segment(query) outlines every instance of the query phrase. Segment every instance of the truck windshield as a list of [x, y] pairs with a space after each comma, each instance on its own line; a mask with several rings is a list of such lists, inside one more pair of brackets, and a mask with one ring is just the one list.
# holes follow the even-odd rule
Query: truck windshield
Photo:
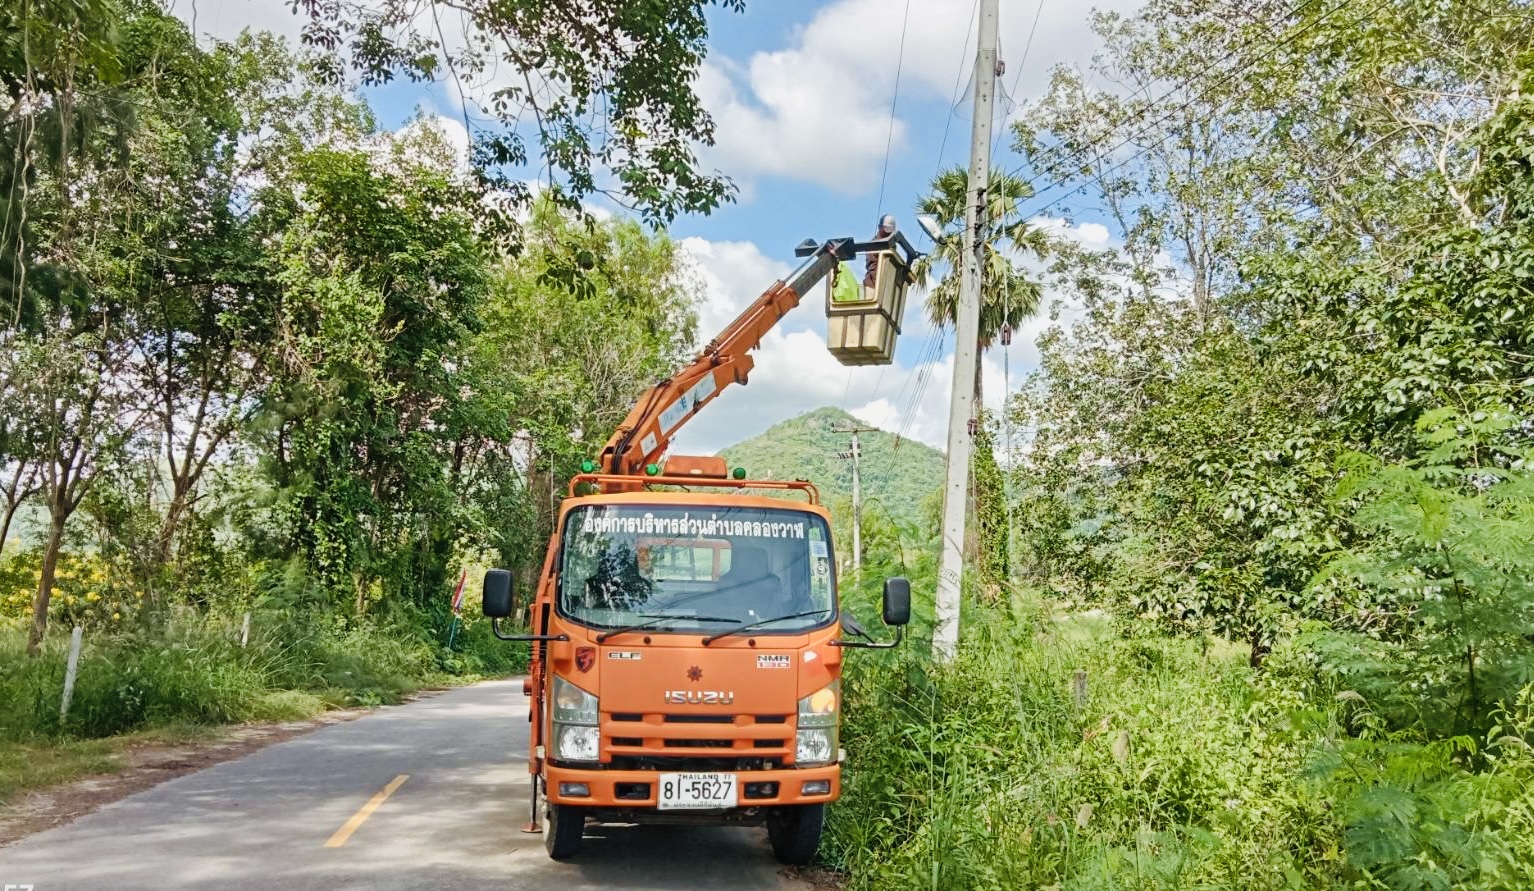
[[560, 572], [559, 610], [563, 615], [594, 627], [615, 628], [667, 617], [653, 627], [658, 631], [719, 631], [733, 623], [741, 624], [799, 613], [811, 614], [764, 626], [763, 634], [795, 633], [827, 624], [835, 613], [833, 572], [828, 529], [819, 515], [792, 509], [604, 505], [576, 508], [567, 515], [563, 536], [564, 548]]

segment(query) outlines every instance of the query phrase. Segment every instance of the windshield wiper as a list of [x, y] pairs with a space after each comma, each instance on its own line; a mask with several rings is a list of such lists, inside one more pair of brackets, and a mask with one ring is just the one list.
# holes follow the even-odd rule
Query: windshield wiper
[[716, 640], [776, 622], [792, 619], [831, 613], [830, 608], [822, 608], [817, 610], [806, 611], [762, 619], [736, 627], [724, 632], [704, 638], [701, 643], [705, 646]]
[[634, 624], [611, 630], [597, 636], [596, 642], [600, 644], [617, 635], [629, 632], [651, 628], [672, 620], [683, 620], [740, 623], [740, 619], [729, 617], [700, 616], [676, 614], [657, 615], [651, 614], [640, 615], [651, 620]]

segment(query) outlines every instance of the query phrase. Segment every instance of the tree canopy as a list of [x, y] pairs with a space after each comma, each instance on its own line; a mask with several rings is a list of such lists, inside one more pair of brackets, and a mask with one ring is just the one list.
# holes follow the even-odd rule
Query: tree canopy
[[[6, 494], [5, 532], [29, 503], [47, 518], [31, 549], [0, 539], [0, 559], [31, 566], [31, 595], [6, 602], [7, 612], [30, 614], [34, 652], [46, 634], [58, 569], [87, 542], [107, 563], [94, 601], [63, 604], [72, 621], [151, 624], [181, 606], [309, 610], [359, 617], [376, 610], [419, 609], [440, 599], [450, 568], [492, 554], [525, 568], [548, 527], [555, 481], [571, 473], [594, 437], [692, 345], [696, 293], [672, 241], [628, 221], [601, 222], [569, 209], [570, 192], [529, 199], [513, 245], [493, 214], [493, 183], [467, 170], [428, 118], [393, 133], [380, 130], [367, 106], [346, 94], [323, 57], [294, 53], [268, 34], [200, 47], [183, 24], [150, 4], [71, 6], [63, 19], [34, 4], [6, 13], [22, 27], [20, 46], [6, 38], [0, 175], [9, 185], [0, 240], [7, 314], [0, 328], [0, 487]], [[628, 98], [630, 125], [660, 111], [637, 69], [600, 84]], [[632, 16], [590, 25], [661, 32], [671, 24]], [[696, 53], [701, 35], [664, 46]], [[680, 108], [667, 126], [696, 121]]]

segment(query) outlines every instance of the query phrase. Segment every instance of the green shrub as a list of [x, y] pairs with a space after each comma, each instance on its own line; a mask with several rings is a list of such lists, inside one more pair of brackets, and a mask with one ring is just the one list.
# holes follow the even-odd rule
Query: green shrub
[[275, 690], [261, 693], [252, 704], [249, 719], [253, 721], [276, 722], [302, 720], [314, 716], [326, 710], [326, 703], [314, 693], [294, 690]]
[[1361, 500], [1355, 521], [1373, 534], [1332, 560], [1316, 585], [1340, 578], [1371, 593], [1374, 604], [1367, 627], [1361, 631], [1314, 630], [1307, 640], [1325, 666], [1392, 726], [1429, 739], [1482, 735], [1492, 721], [1492, 712], [1534, 681], [1534, 473], [1529, 472], [1534, 452], [1510, 415], [1440, 411], [1426, 412], [1418, 426], [1426, 453], [1418, 460], [1392, 464], [1364, 455], [1353, 455], [1339, 496]]
[[14, 719], [7, 735], [14, 738], [61, 734], [85, 738], [106, 736], [145, 727], [177, 723], [224, 723], [248, 719], [254, 702], [266, 687], [265, 675], [241, 655], [233, 642], [198, 630], [170, 637], [152, 639], [136, 636], [105, 636], [90, 639], [83, 649], [69, 715], [61, 722], [58, 714], [64, 679], [66, 654], [59, 640], [34, 659], [25, 656], [21, 634], [7, 635], [0, 649], [0, 710]]
[[455, 638], [454, 649], [448, 656], [460, 660], [456, 666], [443, 660], [442, 669], [452, 674], [467, 674], [499, 677], [526, 672], [530, 653], [529, 645], [511, 643], [494, 638], [489, 620], [472, 618], [462, 624]]
[[[1119, 636], [1106, 618], [1059, 622], [1023, 608], [1015, 620], [966, 615], [965, 640], [955, 664], [934, 668], [919, 647], [880, 660], [852, 658], [846, 674], [848, 768], [842, 801], [833, 807], [825, 855], [859, 888], [1290, 888], [1331, 884], [1341, 872], [1339, 830], [1319, 793], [1301, 777], [1309, 752], [1283, 720], [1296, 699], [1262, 687], [1248, 667], [1245, 651], [1193, 641]], [[1075, 670], [1087, 671], [1089, 698], [1078, 710], [1070, 688]]]
[[38, 658], [25, 656], [23, 631], [19, 627], [0, 632], [0, 713], [7, 716], [4, 735], [16, 739], [55, 736], [89, 738], [172, 724], [217, 724], [256, 720], [291, 720], [312, 715], [325, 707], [392, 704], [445, 671], [455, 674], [506, 674], [525, 665], [525, 649], [492, 639], [484, 622], [465, 626], [451, 654], [432, 640], [432, 629], [407, 617], [360, 623], [305, 612], [255, 613], [248, 647], [239, 646], [240, 624], [233, 619], [187, 611], [156, 633], [87, 633], [69, 717], [61, 724], [58, 713], [65, 670], [67, 637], [55, 635]]
[[271, 686], [315, 692], [335, 705], [372, 705], [395, 702], [420, 686], [420, 681], [435, 665], [432, 647], [418, 632], [398, 627], [365, 623], [348, 624], [339, 619], [300, 614], [295, 616], [258, 616], [251, 646], [255, 657], [268, 667]]
[[1388, 720], [1375, 713], [1365, 699], [1352, 691], [1343, 692], [1349, 727], [1330, 725], [1322, 735], [1316, 767], [1318, 776], [1343, 823], [1349, 875], [1369, 887], [1411, 891], [1445, 888], [1471, 888], [1483, 891], [1510, 891], [1534, 886], [1534, 805], [1528, 791], [1534, 781], [1534, 717], [1531, 712], [1533, 685], [1520, 692], [1514, 704], [1496, 711], [1496, 722], [1484, 739], [1466, 736], [1427, 740], [1419, 731], [1390, 730]]

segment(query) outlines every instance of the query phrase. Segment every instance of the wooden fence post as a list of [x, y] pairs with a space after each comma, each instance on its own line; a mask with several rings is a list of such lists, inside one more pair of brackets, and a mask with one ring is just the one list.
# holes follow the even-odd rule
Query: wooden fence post
[[1075, 709], [1079, 712], [1085, 708], [1088, 696], [1088, 676], [1086, 670], [1078, 669], [1074, 673], [1072, 679], [1072, 696]]

